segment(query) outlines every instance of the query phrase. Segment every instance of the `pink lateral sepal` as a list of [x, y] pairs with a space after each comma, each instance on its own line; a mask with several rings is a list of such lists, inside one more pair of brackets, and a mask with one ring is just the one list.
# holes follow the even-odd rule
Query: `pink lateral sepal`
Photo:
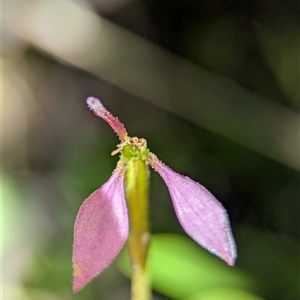
[[73, 292], [77, 292], [94, 277], [110, 264], [122, 249], [128, 237], [128, 217], [124, 194], [123, 180], [124, 178], [124, 168], [120, 162], [114, 172], [106, 183], [94, 192], [85, 200], [80, 208], [75, 222], [74, 231], [73, 258]]
[[118, 118], [114, 116], [107, 110], [99, 99], [94, 97], [88, 97], [86, 101], [88, 107], [92, 110], [95, 115], [101, 118], [107, 122], [116, 133], [121, 141], [124, 141], [127, 136], [127, 132], [126, 129], [122, 123], [120, 122]]
[[230, 227], [228, 216], [226, 210], [216, 198], [203, 186], [189, 178], [181, 175], [172, 170], [158, 159], [154, 154], [150, 154], [149, 161], [153, 168], [158, 172], [165, 182], [169, 190], [175, 211], [180, 223], [185, 231], [198, 243], [212, 253], [220, 257], [230, 265], [234, 265], [236, 254], [236, 247]]

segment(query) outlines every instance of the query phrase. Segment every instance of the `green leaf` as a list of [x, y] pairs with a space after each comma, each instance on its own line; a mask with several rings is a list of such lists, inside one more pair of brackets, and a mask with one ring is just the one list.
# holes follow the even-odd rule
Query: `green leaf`
[[216, 288], [215, 287], [211, 288], [205, 289], [185, 299], [186, 300], [262, 300], [264, 299], [250, 292], [240, 289], [236, 288], [226, 287]]
[[[174, 299], [183, 299], [197, 292], [210, 288], [237, 288], [243, 290], [254, 291], [258, 290], [258, 284], [248, 275], [236, 267], [228, 267], [225, 263], [202, 248], [190, 239], [183, 236], [172, 234], [158, 234], [152, 237], [149, 254], [148, 265], [153, 288], [157, 291]], [[130, 271], [129, 262], [125, 251], [119, 258], [119, 264], [122, 271], [128, 276], [130, 276]]]

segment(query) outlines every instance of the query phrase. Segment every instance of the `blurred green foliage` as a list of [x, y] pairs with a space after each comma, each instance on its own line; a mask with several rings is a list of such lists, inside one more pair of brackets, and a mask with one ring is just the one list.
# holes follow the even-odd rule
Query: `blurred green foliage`
[[[167, 295], [173, 299], [186, 299], [188, 295], [192, 295], [204, 289], [211, 288], [228, 287], [239, 288], [247, 290], [255, 290], [255, 286], [257, 285], [251, 277], [239, 270], [228, 267], [223, 263], [187, 238], [179, 235], [165, 234], [153, 235], [149, 256], [149, 272], [151, 276], [154, 289], [155, 289]], [[120, 265], [122, 270], [128, 275], [130, 275], [130, 265], [126, 250], [120, 258]]]

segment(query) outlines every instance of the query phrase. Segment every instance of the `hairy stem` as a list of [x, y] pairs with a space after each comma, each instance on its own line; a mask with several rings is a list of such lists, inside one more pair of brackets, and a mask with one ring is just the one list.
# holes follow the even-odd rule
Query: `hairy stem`
[[132, 263], [132, 277], [131, 300], [147, 300], [151, 299], [151, 293], [150, 284], [147, 272], [147, 257], [150, 238], [149, 228], [148, 205], [148, 178], [149, 174], [148, 169], [144, 161], [139, 158], [135, 158], [128, 162], [125, 178], [125, 184], [126, 198], [129, 212], [130, 228], [128, 243], [130, 255]]

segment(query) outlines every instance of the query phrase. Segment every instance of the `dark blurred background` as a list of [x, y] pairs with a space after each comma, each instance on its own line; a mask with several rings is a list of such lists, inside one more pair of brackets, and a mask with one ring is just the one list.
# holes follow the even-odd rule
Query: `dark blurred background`
[[98, 277], [77, 294], [71, 294], [72, 265], [71, 261], [73, 226], [78, 209], [84, 199], [108, 179], [118, 159], [109, 155], [119, 141], [111, 129], [86, 108], [85, 99], [91, 95], [99, 97], [108, 109], [124, 123], [130, 135], [147, 138], [150, 149], [171, 168], [200, 182], [216, 195], [228, 211], [238, 250], [237, 266], [230, 268], [188, 239], [176, 219], [166, 187], [157, 174], [151, 173], [150, 211], [153, 245], [149, 264], [151, 271], [155, 299], [220, 300], [299, 299], [299, 41], [299, 2], [292, 0], [180, 0], [167, 1], [151, 0], [10, 0], [2, 3], [2, 230], [3, 291], [4, 299], [52, 299], [129, 299], [130, 281], [125, 261], [126, 252]]

